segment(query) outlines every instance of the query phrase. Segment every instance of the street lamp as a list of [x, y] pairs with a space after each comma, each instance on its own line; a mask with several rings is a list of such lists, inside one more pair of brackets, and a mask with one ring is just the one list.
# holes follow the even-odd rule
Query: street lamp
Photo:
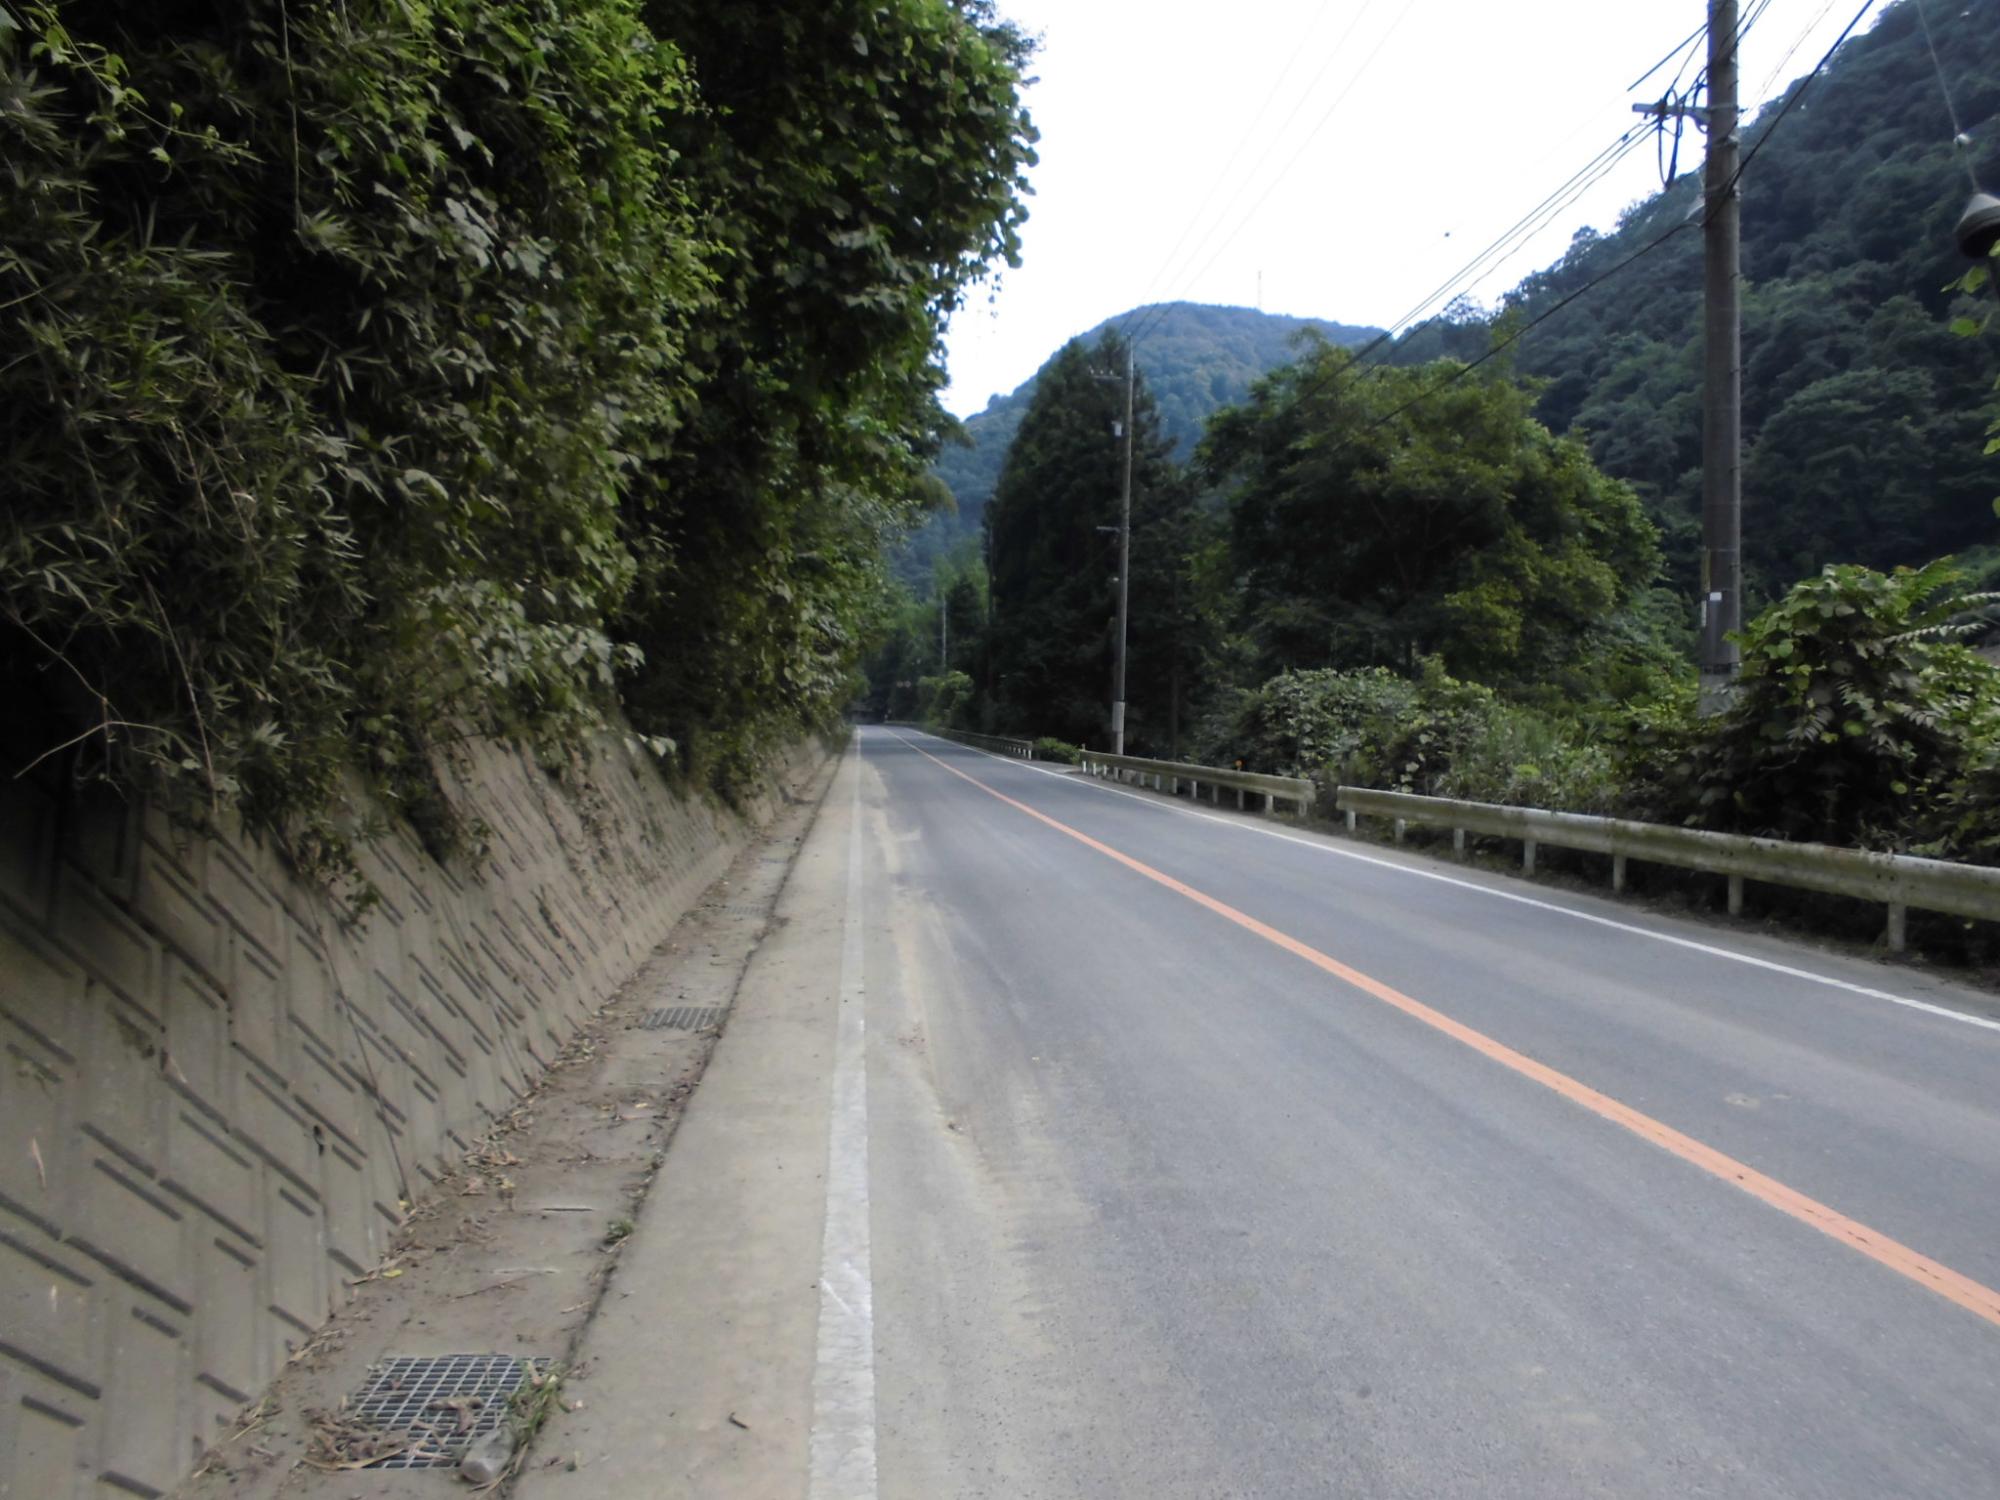
[[[2000, 196], [1975, 190], [1954, 231], [1959, 249], [1968, 257], [1984, 261], [1990, 258], [2000, 241]], [[2000, 273], [1987, 277], [1997, 296], [2000, 296]]]

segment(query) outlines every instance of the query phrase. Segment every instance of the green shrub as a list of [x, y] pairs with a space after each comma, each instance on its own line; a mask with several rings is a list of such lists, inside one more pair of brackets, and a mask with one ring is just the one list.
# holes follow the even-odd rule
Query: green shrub
[[1044, 736], [1034, 741], [1034, 752], [1039, 759], [1066, 764], [1076, 764], [1080, 761], [1082, 752], [1079, 746], [1051, 737]]
[[348, 771], [357, 764], [421, 827], [449, 829], [433, 761], [469, 734], [526, 738], [559, 764], [615, 702], [683, 773], [726, 790], [751, 777], [760, 747], [830, 720], [849, 696], [888, 541], [922, 511], [921, 473], [947, 421], [935, 400], [940, 322], [993, 263], [1013, 260], [1033, 134], [1017, 97], [1028, 44], [982, 5], [854, 0], [776, 9], [662, 0], [438, 0], [425, 4], [129, 5], [116, 0], [0, 0], [0, 473], [0, 675], [32, 754], [201, 813], [233, 803], [253, 825], [340, 863]]
[[1342, 783], [1483, 801], [1601, 813], [1619, 810], [1621, 795], [1620, 762], [1593, 722], [1502, 699], [1488, 688], [1454, 679], [1432, 658], [1414, 681], [1381, 668], [1288, 672], [1242, 695], [1201, 729], [1199, 753], [1210, 764], [1242, 761], [1253, 770], [1312, 777], [1328, 787]]
[[1993, 597], [1958, 594], [1960, 575], [1947, 558], [1919, 570], [1900, 568], [1887, 575], [1854, 565], [1833, 566], [1799, 585], [1745, 627], [1739, 695], [1729, 711], [1702, 727], [1666, 792], [1678, 797], [1687, 820], [1732, 831], [1889, 850], [1924, 845], [1939, 853], [1992, 852], [1995, 831], [1985, 791], [2000, 755], [2000, 668], [1967, 649], [1959, 639], [1971, 629], [1970, 618]]
[[1391, 722], [1410, 712], [1416, 700], [1417, 686], [1383, 667], [1350, 671], [1326, 669], [1287, 672], [1231, 699], [1197, 728], [1192, 745], [1194, 760], [1208, 764], [1232, 764], [1239, 759], [1250, 770], [1292, 776], [1321, 774], [1329, 765], [1342, 765], [1365, 750], [1375, 725]]
[[945, 674], [920, 678], [917, 687], [917, 719], [924, 725], [935, 728], [964, 728], [974, 689], [972, 679], [965, 672], [954, 670]]

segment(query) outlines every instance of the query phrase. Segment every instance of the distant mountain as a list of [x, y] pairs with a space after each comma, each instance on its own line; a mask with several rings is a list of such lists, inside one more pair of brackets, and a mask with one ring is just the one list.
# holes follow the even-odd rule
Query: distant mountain
[[[1318, 319], [1263, 313], [1253, 309], [1174, 303], [1137, 308], [1104, 321], [1081, 335], [1087, 345], [1108, 328], [1131, 329], [1144, 314], [1149, 322], [1138, 351], [1138, 365], [1180, 459], [1189, 457], [1208, 417], [1217, 409], [1243, 400], [1254, 380], [1295, 357], [1295, 340], [1309, 329], [1340, 345], [1357, 346], [1377, 336], [1380, 330]], [[933, 558], [980, 532], [984, 508], [992, 496], [1006, 452], [1033, 395], [1039, 373], [1008, 395], [998, 395], [964, 424], [971, 446], [947, 448], [935, 468], [958, 502], [957, 515], [940, 517], [916, 536], [898, 563], [898, 572], [913, 581], [928, 577]]]
[[[1920, 564], [1946, 552], [1974, 554], [1991, 577], [2000, 462], [1984, 455], [1997, 369], [1995, 336], [1959, 337], [1953, 323], [1985, 319], [1993, 304], [1946, 290], [1967, 269], [1952, 235], [1974, 178], [2000, 191], [2000, 0], [1934, 7], [1936, 68], [1916, 6], [1901, 0], [1841, 50], [1802, 99], [1800, 79], [1746, 120], [1743, 224], [1743, 556], [1753, 605], [1828, 563]], [[1673, 585], [1691, 595], [1699, 583], [1703, 255], [1699, 169], [1626, 212], [1609, 232], [1581, 231], [1561, 261], [1528, 277], [1502, 300], [1502, 313], [1533, 326], [1510, 355], [1517, 373], [1544, 382], [1537, 415], [1554, 430], [1581, 436], [1602, 469], [1631, 483], [1664, 533]], [[1456, 310], [1405, 335], [1390, 359], [1475, 358], [1490, 346], [1490, 321]], [[1966, 144], [1955, 146], [1938, 70], [1950, 87]]]

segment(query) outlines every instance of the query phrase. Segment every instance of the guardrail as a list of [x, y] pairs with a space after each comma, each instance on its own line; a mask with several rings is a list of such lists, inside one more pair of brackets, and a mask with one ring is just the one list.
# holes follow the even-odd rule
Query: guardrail
[[1538, 844], [1612, 856], [1612, 889], [1623, 890], [1628, 858], [1727, 876], [1729, 914], [1740, 914], [1745, 879], [1883, 903], [1887, 908], [1886, 942], [1892, 952], [1904, 950], [1908, 907], [1985, 920], [2000, 920], [2000, 868], [1599, 817], [1342, 786], [1335, 800], [1353, 830], [1358, 816], [1391, 818], [1399, 842], [1406, 824], [1453, 828], [1455, 849], [1463, 853], [1466, 833], [1521, 840], [1524, 871], [1533, 872]]
[[1028, 739], [986, 735], [952, 729], [940, 729], [902, 721], [885, 721], [889, 726], [910, 728], [942, 738], [999, 754], [1030, 760], [1034, 759], [1034, 742]]
[[1302, 818], [1310, 808], [1318, 790], [1311, 780], [1190, 764], [1115, 755], [1087, 750], [1082, 751], [1079, 764], [1086, 773], [1096, 776], [1114, 775], [1122, 781], [1133, 777], [1142, 785], [1149, 780], [1156, 789], [1178, 794], [1182, 782], [1189, 783], [1191, 795], [1198, 800], [1201, 787], [1210, 787], [1213, 801], [1220, 805], [1223, 790], [1235, 790], [1238, 809], [1243, 808], [1248, 793], [1264, 797], [1266, 812], [1275, 816], [1277, 802], [1293, 802]]

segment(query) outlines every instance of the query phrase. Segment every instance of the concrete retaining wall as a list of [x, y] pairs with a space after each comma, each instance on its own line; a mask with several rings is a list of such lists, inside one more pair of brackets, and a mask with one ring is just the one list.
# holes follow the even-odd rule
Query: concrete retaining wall
[[383, 902], [362, 927], [345, 929], [325, 898], [291, 878], [273, 851], [240, 838], [192, 838], [159, 816], [109, 799], [84, 807], [22, 782], [0, 782], [0, 1497], [49, 1500], [168, 1490], [383, 1253], [398, 1219], [402, 1173], [417, 1193], [438, 1164], [510, 1107], [588, 1013], [623, 981], [734, 856], [751, 825], [708, 802], [677, 799], [637, 753], [607, 745], [578, 785], [561, 786], [521, 753], [490, 747], [470, 752], [454, 800], [491, 827], [489, 856], [477, 873], [442, 868], [401, 828], [363, 857]]

